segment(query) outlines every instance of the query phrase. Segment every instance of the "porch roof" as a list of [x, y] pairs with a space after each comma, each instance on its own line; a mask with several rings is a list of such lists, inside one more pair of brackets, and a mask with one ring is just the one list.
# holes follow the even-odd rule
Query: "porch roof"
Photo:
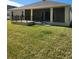
[[41, 2], [32, 3], [34, 4], [26, 5], [21, 7], [10, 9], [8, 10], [12, 10], [25, 9], [37, 9], [44, 8], [57, 7], [64, 6], [68, 6], [68, 4], [58, 2], [52, 1], [39, 1]]

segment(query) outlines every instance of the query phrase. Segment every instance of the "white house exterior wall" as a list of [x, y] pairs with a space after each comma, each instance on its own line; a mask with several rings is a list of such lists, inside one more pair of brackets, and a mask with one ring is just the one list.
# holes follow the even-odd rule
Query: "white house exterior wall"
[[70, 11], [68, 6], [66, 7], [65, 8], [65, 25], [68, 26], [69, 26], [70, 22]]
[[[62, 25], [69, 26], [70, 22], [70, 13], [68, 5], [66, 8], [65, 6], [65, 23], [59, 23], [53, 22], [53, 8], [54, 7], [50, 8], [50, 23], [57, 25]], [[20, 9], [22, 10], [13, 10], [13, 15], [16, 16], [16, 15], [21, 16], [23, 10], [23, 14], [25, 17], [25, 9]], [[32, 12], [33, 14], [33, 9], [31, 9], [31, 20], [33, 19], [32, 15], [33, 16]]]

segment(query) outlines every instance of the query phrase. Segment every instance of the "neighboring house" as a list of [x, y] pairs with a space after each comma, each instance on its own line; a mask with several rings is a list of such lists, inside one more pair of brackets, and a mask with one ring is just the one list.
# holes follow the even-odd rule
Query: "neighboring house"
[[[27, 21], [28, 20], [38, 22], [44, 22], [55, 25], [60, 25], [69, 26], [70, 24], [70, 5], [63, 3], [52, 1], [44, 0], [42, 1], [28, 5], [27, 5], [17, 8], [10, 9], [11, 12], [12, 10], [11, 17], [13, 20], [26, 20]], [[20, 18], [21, 14], [23, 17], [24, 18]]]
[[9, 11], [9, 9], [14, 8], [16, 8], [16, 6], [7, 5], [7, 19], [10, 19], [11, 11]]

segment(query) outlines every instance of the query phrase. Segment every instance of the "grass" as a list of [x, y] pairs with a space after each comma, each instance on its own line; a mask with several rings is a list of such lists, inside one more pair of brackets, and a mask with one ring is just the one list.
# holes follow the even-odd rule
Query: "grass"
[[72, 35], [71, 37], [72, 33], [72, 29], [70, 28], [65, 27], [53, 26], [44, 26], [40, 25], [28, 26], [13, 24], [9, 21], [8, 22], [8, 41], [7, 39], [8, 43], [7, 45], [8, 49], [7, 48], [8, 52], [8, 59], [72, 59]]

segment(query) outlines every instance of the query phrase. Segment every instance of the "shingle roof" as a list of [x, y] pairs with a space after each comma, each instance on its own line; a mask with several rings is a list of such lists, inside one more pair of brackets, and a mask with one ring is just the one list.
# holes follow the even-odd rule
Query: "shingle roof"
[[14, 10], [17, 9], [31, 9], [42, 8], [55, 7], [63, 6], [67, 6], [68, 4], [58, 2], [52, 1], [42, 1], [38, 2], [28, 5], [23, 6], [19, 8], [14, 8]]

